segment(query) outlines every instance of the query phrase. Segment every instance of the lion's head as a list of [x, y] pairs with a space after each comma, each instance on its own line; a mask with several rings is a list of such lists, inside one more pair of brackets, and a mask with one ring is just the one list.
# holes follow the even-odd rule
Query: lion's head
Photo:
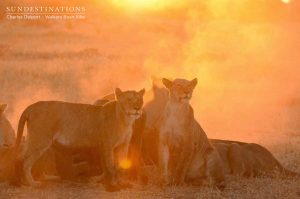
[[136, 119], [140, 117], [142, 113], [143, 100], [144, 92], [145, 94], [145, 89], [143, 89], [137, 92], [138, 91], [121, 91], [121, 89], [117, 88], [116, 87], [115, 93], [116, 99], [120, 105], [122, 109], [126, 114], [128, 116], [132, 118]]
[[185, 79], [176, 79], [173, 81], [163, 78], [162, 81], [165, 87], [169, 90], [170, 96], [171, 99], [181, 103], [188, 103], [192, 96], [193, 91], [195, 87], [197, 84], [197, 78], [194, 79], [190, 81]]
[[14, 141], [14, 134], [13, 130], [11, 126], [6, 118], [4, 113], [7, 107], [7, 104], [0, 104], [0, 149], [5, 148], [7, 148], [13, 145]]

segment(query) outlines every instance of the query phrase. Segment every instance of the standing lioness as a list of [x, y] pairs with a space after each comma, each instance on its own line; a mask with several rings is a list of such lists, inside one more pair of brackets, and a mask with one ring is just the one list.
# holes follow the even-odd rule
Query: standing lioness
[[[27, 137], [24, 150], [18, 159], [17, 164], [21, 172], [23, 183], [33, 185], [34, 181], [31, 174], [31, 169], [34, 164], [41, 156], [54, 142], [63, 146], [73, 148], [97, 148], [101, 152], [104, 174], [107, 184], [116, 188], [117, 184], [115, 163], [120, 163], [114, 161], [120, 161], [127, 158], [128, 146], [131, 138], [133, 122], [141, 115], [143, 102], [144, 89], [138, 92], [134, 91], [127, 91], [123, 92], [117, 88], [115, 92], [116, 97], [116, 101], [108, 103], [103, 106], [96, 106], [85, 104], [80, 104], [52, 101], [48, 101], [38, 102], [28, 107], [23, 113], [19, 122], [16, 145], [19, 145], [21, 140], [25, 123], [27, 122]], [[114, 157], [114, 151], [116, 149], [120, 152], [120, 157]]]

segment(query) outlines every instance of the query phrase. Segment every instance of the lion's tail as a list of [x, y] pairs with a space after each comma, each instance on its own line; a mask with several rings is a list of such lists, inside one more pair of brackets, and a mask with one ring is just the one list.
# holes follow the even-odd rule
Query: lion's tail
[[300, 178], [300, 173], [295, 172], [287, 169], [283, 167], [282, 166], [281, 173], [284, 174], [286, 176], [291, 177], [295, 177]]
[[14, 145], [18, 148], [20, 145], [23, 138], [23, 133], [26, 121], [28, 120], [27, 109], [22, 113], [22, 114], [19, 120], [17, 134], [16, 145]]
[[15, 151], [16, 155], [14, 163], [14, 173], [9, 183], [14, 186], [20, 186], [22, 185], [23, 167], [23, 160], [20, 154], [22, 153], [22, 145], [23, 133], [26, 121], [28, 120], [28, 113], [27, 108], [22, 114], [19, 120], [17, 133], [17, 137], [15, 145]]
[[16, 186], [21, 186], [22, 184], [22, 174], [23, 176], [22, 170], [23, 166], [23, 161], [20, 155], [21, 151], [23, 135], [25, 124], [28, 119], [27, 108], [22, 114], [19, 120], [17, 133], [17, 137], [15, 145], [15, 153], [14, 168], [14, 172], [9, 182], [11, 185]]

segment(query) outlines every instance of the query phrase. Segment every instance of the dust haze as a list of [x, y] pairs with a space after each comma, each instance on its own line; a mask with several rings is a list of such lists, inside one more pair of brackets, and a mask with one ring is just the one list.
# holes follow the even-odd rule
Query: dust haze
[[[248, 0], [240, 1], [208, 1], [202, 4], [192, 1], [177, 1], [178, 5], [162, 5], [162, 8], [144, 11], [127, 9], [122, 6], [113, 5], [110, 1], [72, 2], [87, 5], [87, 19], [82, 21], [8, 21], [2, 16], [0, 23], [0, 86], [1, 92], [0, 101], [9, 105], [7, 115], [16, 129], [21, 112], [29, 105], [40, 100], [59, 100], [83, 103], [92, 103], [97, 99], [114, 91], [117, 86], [123, 89], [151, 89], [151, 76], [174, 78], [178, 77], [191, 79], [197, 76], [198, 84], [194, 92], [192, 103], [197, 118], [207, 133], [209, 137], [266, 143], [276, 143], [300, 134], [300, 70], [299, 66], [300, 62], [300, 17], [297, 13], [300, 4], [295, 1], [292, 9], [278, 1], [266, 1], [267, 3], [252, 3]], [[1, 2], [1, 9], [7, 5], [18, 1]], [[63, 5], [71, 2], [60, 1]], [[30, 6], [31, 1], [25, 2]]]

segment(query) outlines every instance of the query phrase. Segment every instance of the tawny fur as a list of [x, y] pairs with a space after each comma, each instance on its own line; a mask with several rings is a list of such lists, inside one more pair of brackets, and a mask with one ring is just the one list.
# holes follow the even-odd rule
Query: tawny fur
[[223, 166], [224, 166], [226, 174], [231, 174], [246, 177], [255, 177], [261, 175], [275, 176], [277, 172], [283, 174], [287, 176], [300, 176], [300, 174], [289, 170], [283, 167], [278, 160], [274, 157], [270, 151], [264, 147], [258, 144], [254, 143], [248, 143], [235, 141], [225, 140], [211, 139], [211, 143], [215, 146], [219, 153], [221, 157]]
[[[155, 118], [149, 118], [149, 120], [155, 123], [147, 122], [146, 131], [158, 132], [159, 138], [158, 155], [159, 153], [159, 165], [163, 182], [168, 183], [173, 182], [177, 184], [181, 184], [187, 180], [202, 177], [206, 175], [213, 185], [223, 186], [224, 182], [224, 177], [220, 161], [219, 155], [210, 144], [205, 133], [195, 119], [192, 108], [188, 102], [192, 96], [192, 92], [197, 83], [196, 79], [189, 81], [182, 79], [177, 79], [172, 81], [164, 79], [164, 84], [169, 90], [169, 96], [167, 101], [163, 100], [166, 104], [160, 112], [161, 114]], [[149, 102], [149, 108], [146, 104], [145, 109], [148, 117], [148, 112], [152, 112], [155, 105], [160, 103], [153, 103]], [[205, 166], [207, 172], [202, 175], [201, 172]], [[161, 95], [162, 99], [165, 95]]]
[[14, 147], [15, 139], [15, 133], [10, 122], [9, 121], [6, 117], [4, 113], [7, 107], [7, 105], [5, 104], [1, 104], [0, 107], [0, 182], [4, 181], [9, 180], [12, 174], [13, 170], [12, 160], [15, 156], [15, 151]]
[[[288, 176], [300, 176], [298, 173], [289, 170], [283, 167], [277, 159], [267, 149], [260, 145], [253, 143], [248, 143], [236, 141], [225, 140], [209, 139], [210, 143], [217, 151], [219, 155], [213, 156], [217, 165], [220, 164], [226, 175], [227, 174], [231, 174], [246, 177], [261, 175], [265, 175], [272, 176], [278, 172]], [[144, 141], [143, 150], [144, 158], [148, 164], [158, 162], [158, 133], [157, 129], [151, 127], [152, 121], [158, 121], [158, 115], [149, 119], [148, 112], [154, 112], [159, 113], [165, 106], [168, 99], [167, 95], [169, 91], [156, 83], [153, 88], [154, 95], [154, 99], [144, 106], [147, 113], [147, 123], [144, 135]], [[202, 172], [197, 174], [203, 177], [207, 173], [206, 168], [202, 166]], [[194, 167], [199, 167], [199, 163], [204, 164], [200, 159], [198, 163], [193, 162]], [[221, 164], [220, 162], [220, 158], [221, 156]]]
[[0, 151], [3, 149], [8, 148], [13, 146], [15, 142], [15, 133], [10, 123], [6, 117], [4, 113], [5, 109], [6, 111], [7, 105], [5, 104], [1, 104], [0, 107]]
[[[117, 163], [122, 159], [127, 158], [128, 147], [132, 132], [132, 126], [134, 121], [140, 116], [143, 103], [144, 90], [139, 92], [131, 91], [123, 92], [116, 88], [116, 101], [111, 102], [102, 107], [85, 104], [78, 104], [54, 101], [38, 102], [28, 107], [23, 113], [19, 122], [17, 138], [17, 145], [19, 145], [23, 134], [24, 125], [27, 121], [27, 137], [24, 149], [18, 158], [17, 164], [21, 170], [24, 184], [36, 184], [32, 177], [31, 170], [34, 164], [53, 143], [57, 143], [60, 145], [74, 149], [79, 148], [97, 148], [102, 156], [102, 160], [106, 179], [109, 184], [116, 184], [117, 179], [116, 172]], [[114, 152], [117, 147], [120, 152], [118, 157], [115, 157]]]

